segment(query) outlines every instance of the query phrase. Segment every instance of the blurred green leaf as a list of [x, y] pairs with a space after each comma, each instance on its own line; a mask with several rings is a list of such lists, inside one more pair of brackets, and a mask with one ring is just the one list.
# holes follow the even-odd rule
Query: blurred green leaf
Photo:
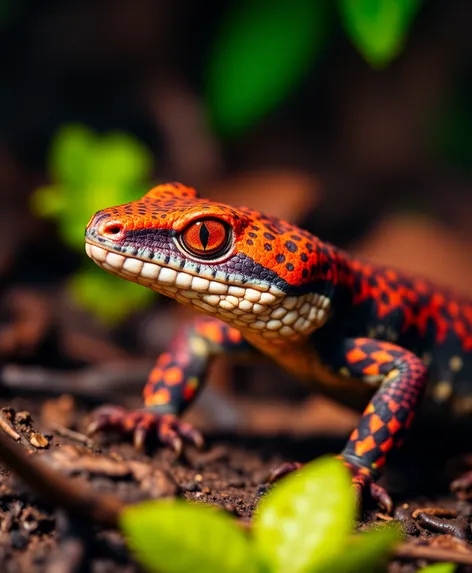
[[66, 124], [60, 128], [53, 139], [49, 154], [49, 168], [50, 174], [54, 182], [74, 189], [83, 191], [86, 186], [91, 183], [90, 176], [90, 164], [92, 159], [96, 153], [97, 136], [88, 128], [79, 124]]
[[126, 507], [121, 516], [121, 527], [125, 534], [128, 543], [138, 559], [148, 570], [163, 573], [256, 573], [260, 572], [254, 552], [246, 534], [231, 517], [219, 510], [203, 505], [190, 504], [182, 500], [162, 500]]
[[151, 176], [152, 166], [152, 158], [146, 147], [136, 139], [124, 133], [111, 133], [101, 137], [96, 152], [91, 160], [90, 174], [95, 184], [105, 184], [110, 187], [116, 185], [126, 188], [138, 181], [148, 180]]
[[48, 185], [46, 186], [42, 186], [36, 189], [33, 194], [31, 200], [31, 208], [34, 214], [43, 218], [52, 218], [57, 216], [64, 211], [67, 198], [62, 192], [61, 188], [56, 185]]
[[430, 565], [420, 570], [419, 569], [419, 573], [454, 573], [457, 566], [453, 563], [435, 563], [437, 564]]
[[367, 572], [372, 573], [382, 572], [386, 571], [386, 564], [393, 548], [402, 538], [401, 527], [396, 524], [391, 524], [351, 537], [348, 542], [336, 556], [315, 569], [310, 570], [313, 572], [318, 571], [325, 573], [363, 573]]
[[355, 498], [349, 473], [340, 461], [327, 456], [307, 464], [301, 471], [284, 478], [262, 502], [254, 520], [254, 538], [256, 546], [269, 565], [272, 573], [315, 571], [317, 567], [334, 557], [342, 550], [352, 529], [355, 512]]
[[132, 282], [127, 281], [108, 273], [92, 263], [89, 268], [80, 271], [71, 278], [68, 285], [71, 296], [77, 303], [97, 316], [105, 323], [112, 325], [120, 322], [124, 317], [148, 304], [155, 295], [152, 290]]
[[420, 0], [339, 0], [339, 5], [342, 18], [346, 30], [351, 39], [368, 63], [374, 67], [380, 68], [386, 66], [399, 54], [403, 47], [404, 41], [410, 25], [420, 6]]
[[[129, 202], [141, 198], [148, 188], [152, 169], [152, 156], [148, 149], [132, 135], [116, 132], [100, 135], [82, 124], [66, 124], [60, 128], [53, 139], [49, 154], [49, 171], [53, 184], [36, 189], [31, 198], [31, 209], [37, 216], [55, 219], [61, 237], [66, 244], [84, 254], [84, 234], [85, 228], [92, 215], [100, 209]], [[90, 270], [80, 272], [70, 280], [69, 289], [74, 300], [106, 322], [114, 324], [128, 314], [146, 305], [153, 298], [153, 292], [139, 285], [115, 277], [90, 264]]]
[[223, 19], [207, 64], [206, 75], [206, 99], [211, 118], [216, 129], [224, 135], [239, 134], [277, 106], [293, 89], [314, 62], [325, 41], [328, 22], [324, 2], [309, 0], [281, 0], [277, 2], [266, 0], [254, 0], [234, 3]]
[[31, 200], [31, 207], [36, 216], [56, 218], [61, 236], [68, 245], [77, 250], [83, 251], [85, 227], [93, 214], [100, 209], [138, 199], [146, 192], [152, 169], [152, 157], [149, 151], [141, 142], [131, 135], [117, 132], [104, 135], [98, 135], [83, 125], [77, 124], [66, 124], [58, 131], [52, 143], [49, 157], [50, 173], [54, 184], [36, 189]]

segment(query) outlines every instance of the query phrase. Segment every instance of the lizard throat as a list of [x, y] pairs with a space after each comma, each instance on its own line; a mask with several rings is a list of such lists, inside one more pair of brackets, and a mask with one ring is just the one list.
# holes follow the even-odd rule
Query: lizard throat
[[116, 253], [90, 242], [86, 242], [86, 254], [98, 265], [106, 271], [142, 285], [185, 304], [189, 304], [197, 310], [214, 316], [241, 330], [254, 333], [269, 339], [279, 340], [296, 339], [309, 334], [324, 325], [328, 317], [330, 306], [330, 298], [312, 291], [298, 296], [287, 295], [275, 286], [267, 287], [258, 284], [249, 286], [225, 284], [216, 280], [211, 280], [155, 262], [150, 262]]

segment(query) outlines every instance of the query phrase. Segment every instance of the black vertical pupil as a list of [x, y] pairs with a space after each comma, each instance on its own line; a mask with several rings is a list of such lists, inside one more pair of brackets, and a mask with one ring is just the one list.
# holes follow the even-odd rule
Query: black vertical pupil
[[204, 250], [206, 250], [206, 249], [210, 235], [210, 233], [205, 223], [202, 223], [200, 230], [199, 237]]

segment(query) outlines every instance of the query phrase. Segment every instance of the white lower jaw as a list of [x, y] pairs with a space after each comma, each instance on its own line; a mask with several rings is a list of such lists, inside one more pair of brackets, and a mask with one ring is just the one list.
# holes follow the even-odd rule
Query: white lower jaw
[[259, 290], [258, 285], [247, 287], [240, 285], [227, 285], [220, 282], [177, 270], [110, 251], [92, 243], [85, 243], [86, 254], [103, 269], [149, 288], [215, 316], [239, 328], [257, 333], [266, 338], [291, 338], [306, 335], [323, 325], [329, 314], [330, 301], [327, 297], [313, 293], [297, 296], [288, 296], [276, 287], [263, 285], [266, 290]]

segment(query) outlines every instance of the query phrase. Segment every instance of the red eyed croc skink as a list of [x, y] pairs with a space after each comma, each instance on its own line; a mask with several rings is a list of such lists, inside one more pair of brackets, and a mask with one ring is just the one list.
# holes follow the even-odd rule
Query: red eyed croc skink
[[201, 390], [210, 359], [221, 353], [265, 354], [299, 379], [316, 382], [339, 401], [364, 412], [340, 456], [351, 471], [359, 494], [367, 492], [389, 511], [392, 504], [388, 494], [375, 483], [390, 454], [402, 445], [425, 393], [428, 400], [444, 405], [466, 389], [466, 382], [472, 373], [472, 303], [423, 279], [357, 259], [292, 224], [244, 207], [236, 208], [200, 198], [194, 190], [176, 182], [155, 187], [140, 200], [99, 211], [91, 219], [86, 230], [86, 253], [103, 269], [150, 288], [205, 313], [181, 329], [167, 351], [159, 357], [144, 389], [144, 409], [132, 411], [110, 405], [97, 410], [92, 431], [108, 429], [134, 433], [135, 444], [140, 446], [150, 431], [156, 432], [161, 442], [179, 451], [183, 438], [199, 444], [202, 436], [179, 417]]

